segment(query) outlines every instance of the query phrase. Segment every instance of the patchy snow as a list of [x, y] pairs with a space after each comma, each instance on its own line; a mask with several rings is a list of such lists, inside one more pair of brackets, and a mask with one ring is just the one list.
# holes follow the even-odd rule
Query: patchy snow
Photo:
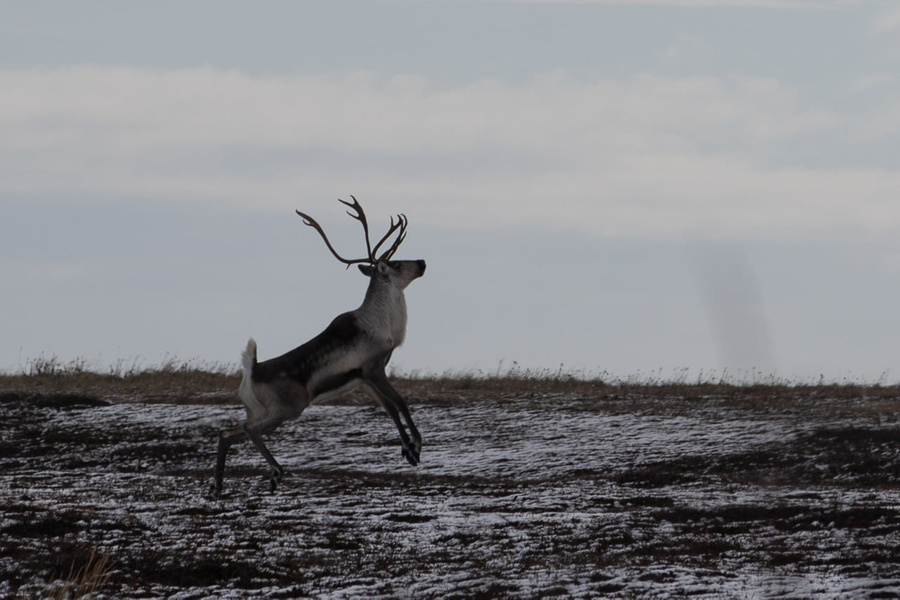
[[813, 403], [756, 406], [709, 398], [629, 401], [566, 397], [418, 402], [412, 408], [424, 442], [421, 466], [413, 469], [401, 457], [396, 431], [382, 410], [367, 406], [315, 406], [271, 435], [269, 447], [288, 472], [277, 493], [269, 494], [266, 464], [250, 444], [236, 445], [229, 456], [222, 500], [207, 501], [218, 430], [243, 418], [239, 407], [133, 403], [98, 406], [7, 396], [0, 404], [0, 598], [37, 595], [95, 549], [110, 556], [114, 565], [100, 597], [243, 598], [251, 597], [392, 598], [557, 597], [860, 598], [900, 595], [900, 432], [893, 414], [816, 407]]

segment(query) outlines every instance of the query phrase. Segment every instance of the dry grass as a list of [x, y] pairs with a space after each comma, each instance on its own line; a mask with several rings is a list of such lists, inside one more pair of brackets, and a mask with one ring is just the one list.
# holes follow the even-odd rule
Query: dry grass
[[114, 401], [213, 403], [237, 402], [235, 392], [240, 381], [240, 376], [234, 367], [205, 363], [195, 360], [168, 359], [159, 365], [146, 367], [137, 362], [127, 365], [121, 362], [105, 371], [93, 370], [86, 361], [80, 360], [64, 363], [55, 358], [41, 358], [29, 361], [18, 373], [0, 374], [0, 392], [43, 395], [50, 394], [62, 394], [94, 397]]
[[[641, 373], [622, 379], [605, 372], [596, 374], [576, 373], [563, 369], [524, 370], [515, 364], [511, 368], [490, 374], [477, 371], [419, 375], [393, 372], [391, 378], [398, 391], [413, 402], [436, 403], [485, 398], [500, 400], [507, 398], [549, 398], [561, 396], [627, 404], [629, 409], [663, 400], [673, 409], [679, 404], [711, 399], [754, 409], [810, 403], [834, 403], [839, 406], [882, 413], [900, 409], [900, 384], [868, 383], [853, 381], [831, 382], [794, 382], [756, 372], [734, 376], [727, 373], [700, 372], [693, 377], [686, 368], [664, 376], [661, 371]], [[0, 393], [83, 396], [117, 402], [205, 404], [237, 404], [236, 391], [240, 382], [240, 374], [235, 365], [211, 364], [196, 360], [167, 359], [160, 365], [145, 367], [138, 362], [127, 364], [121, 362], [104, 372], [93, 368], [84, 360], [64, 363], [55, 358], [41, 358], [29, 361], [18, 373], [0, 373]], [[353, 393], [336, 403], [359, 403], [367, 401], [364, 393]]]
[[[96, 548], [92, 548], [86, 559], [75, 556], [72, 560], [67, 576], [63, 579], [56, 578], [48, 584], [47, 597], [62, 600], [94, 597], [100, 589], [104, 587], [111, 577], [113, 562], [109, 555], [98, 552]], [[80, 566], [75, 566], [80, 562]]]

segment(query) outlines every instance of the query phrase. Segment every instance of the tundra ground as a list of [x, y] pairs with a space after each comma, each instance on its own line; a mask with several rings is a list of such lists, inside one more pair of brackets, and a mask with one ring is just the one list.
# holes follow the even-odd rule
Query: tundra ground
[[267, 465], [250, 444], [235, 445], [229, 458], [223, 497], [215, 502], [204, 498], [211, 481], [217, 430], [240, 421], [244, 410], [232, 403], [234, 378], [221, 377], [199, 384], [156, 385], [150, 381], [95, 388], [65, 377], [52, 384], [8, 380], [0, 396], [0, 597], [74, 596], [92, 590], [98, 598], [176, 597], [389, 598], [686, 597], [882, 598], [900, 596], [900, 389], [874, 387], [708, 386], [674, 385], [614, 386], [585, 382], [400, 380], [423, 437], [422, 464], [414, 469], [402, 459], [396, 430], [387, 415], [362, 396], [310, 409], [269, 436], [269, 447], [288, 472], [278, 491], [269, 494]]

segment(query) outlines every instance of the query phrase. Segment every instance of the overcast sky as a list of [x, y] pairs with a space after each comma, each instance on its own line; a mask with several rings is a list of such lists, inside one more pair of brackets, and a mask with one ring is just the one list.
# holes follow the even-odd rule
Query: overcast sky
[[377, 230], [397, 211], [409, 216], [409, 236], [396, 258], [425, 258], [429, 272], [408, 289], [409, 337], [393, 363], [405, 372], [496, 371], [514, 366], [618, 377], [718, 372], [771, 374], [797, 380], [900, 381], [900, 3], [874, 0], [394, 1], [215, 2], [3, 2], [0, 39], [0, 370], [17, 371], [37, 357], [82, 358], [99, 367], [119, 362], [157, 364], [172, 356], [210, 363], [235, 363], [248, 337], [256, 338], [262, 359], [285, 352], [322, 330], [331, 318], [360, 304], [367, 280], [354, 269], [345, 270], [292, 211], [299, 208], [321, 220], [345, 255], [363, 248], [358, 224], [346, 217], [336, 198], [358, 197]]

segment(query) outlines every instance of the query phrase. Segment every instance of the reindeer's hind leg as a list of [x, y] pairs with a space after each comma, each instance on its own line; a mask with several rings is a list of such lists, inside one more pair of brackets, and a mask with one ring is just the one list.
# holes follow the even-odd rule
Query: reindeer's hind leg
[[272, 474], [270, 480], [270, 491], [274, 492], [284, 475], [284, 469], [277, 461], [265, 445], [260, 434], [271, 430], [278, 426], [284, 419], [271, 419], [251, 428], [247, 423], [243, 426], [244, 431], [257, 449], [265, 459], [272, 469]]
[[235, 443], [246, 439], [247, 435], [242, 426], [231, 430], [224, 430], [219, 433], [219, 437], [217, 455], [214, 478], [214, 482], [210, 489], [209, 496], [212, 499], [216, 499], [220, 496], [222, 489], [224, 471], [227, 453], [230, 447]]

